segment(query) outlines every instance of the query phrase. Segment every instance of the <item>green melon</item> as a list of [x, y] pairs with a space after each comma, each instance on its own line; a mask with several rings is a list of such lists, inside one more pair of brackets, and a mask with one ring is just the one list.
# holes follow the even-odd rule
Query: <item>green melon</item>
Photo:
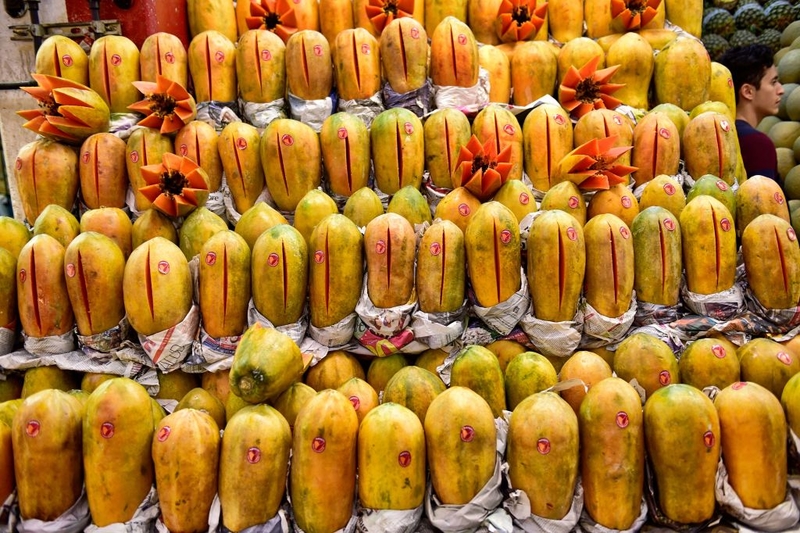
[[773, 115], [764, 117], [761, 121], [757, 126], [757, 129], [763, 133], [767, 134], [773, 126], [781, 121], [780, 117]]
[[[796, 83], [788, 83], [783, 86], [784, 92], [781, 96], [777, 117], [784, 121], [789, 120], [789, 117], [787, 107], [788, 98], [794, 91], [799, 85]], [[768, 130], [764, 132], [768, 134]]]
[[791, 149], [795, 141], [800, 135], [800, 122], [796, 121], [783, 121], [776, 124], [769, 130], [768, 135], [773, 142], [776, 148], [789, 148]]
[[793, 167], [797, 164], [794, 157], [794, 153], [791, 148], [779, 147], [781, 148], [776, 148], [778, 172], [781, 182], [785, 179]]
[[800, 165], [796, 165], [788, 172], [784, 179], [783, 189], [789, 201], [795, 200], [800, 202]]
[[800, 50], [793, 49], [783, 55], [778, 64], [778, 72], [779, 80], [782, 84], [793, 83], [800, 83]]

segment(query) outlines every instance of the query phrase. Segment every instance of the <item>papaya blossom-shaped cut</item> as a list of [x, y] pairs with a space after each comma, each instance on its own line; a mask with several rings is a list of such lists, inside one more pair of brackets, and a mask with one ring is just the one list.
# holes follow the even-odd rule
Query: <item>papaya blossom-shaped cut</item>
[[23, 127], [52, 140], [73, 144], [80, 144], [83, 140], [96, 133], [108, 131], [111, 110], [99, 94], [87, 86], [67, 79], [54, 76], [34, 73], [32, 77], [38, 83], [38, 87], [23, 87], [22, 89], [37, 100], [39, 108], [35, 109], [18, 111], [18, 115], [27, 120]]
[[637, 30], [647, 25], [657, 14], [657, 10], [661, 3], [661, 0], [610, 0], [611, 4], [611, 14], [613, 19], [618, 19], [621, 21], [625, 31]]
[[274, 33], [280, 37], [285, 43], [291, 35], [298, 31], [296, 15], [292, 6], [289, 0], [261, 0], [260, 2], [250, 1], [250, 17], [246, 17], [246, 23], [249, 29], [265, 29]]
[[205, 205], [209, 192], [209, 179], [205, 171], [196, 163], [189, 158], [170, 153], [165, 153], [161, 163], [141, 167], [140, 171], [146, 185], [140, 188], [139, 192], [152, 203], [153, 207], [171, 217], [178, 217], [186, 215], [196, 208]]
[[629, 174], [636, 171], [638, 167], [614, 164], [622, 155], [632, 149], [632, 146], [615, 147], [618, 138], [617, 134], [603, 138], [594, 138], [576, 148], [559, 161], [559, 169], [562, 179], [574, 182], [582, 190], [604, 190], [619, 184], [627, 184]]
[[536, 0], [502, 0], [498, 12], [498, 16], [500, 23], [498, 30], [498, 37], [504, 42], [512, 42], [529, 40], [537, 33], [542, 26], [547, 12], [547, 2], [536, 7]]
[[472, 135], [470, 141], [462, 147], [452, 175], [453, 188], [463, 187], [470, 191], [478, 200], [485, 201], [492, 197], [508, 179], [508, 175], [513, 166], [511, 162], [511, 145], [507, 145], [498, 155], [495, 137], [491, 136], [482, 146], [477, 136]]
[[171, 134], [176, 132], [196, 117], [196, 104], [194, 99], [181, 84], [159, 74], [156, 82], [142, 81], [131, 82], [146, 98], [129, 106], [128, 109], [147, 115], [137, 124], [150, 128], [159, 129], [162, 134]]
[[616, 109], [622, 102], [610, 95], [621, 88], [625, 85], [608, 83], [610, 79], [621, 65], [616, 65], [600, 70], [596, 70], [600, 60], [600, 56], [595, 56], [586, 63], [581, 69], [577, 69], [574, 65], [570, 67], [559, 87], [559, 103], [575, 118], [579, 118], [594, 109]]
[[414, 0], [369, 0], [368, 4], [365, 8], [366, 13], [372, 24], [378, 34], [382, 33], [383, 29], [396, 18], [409, 17], [413, 16], [414, 8]]

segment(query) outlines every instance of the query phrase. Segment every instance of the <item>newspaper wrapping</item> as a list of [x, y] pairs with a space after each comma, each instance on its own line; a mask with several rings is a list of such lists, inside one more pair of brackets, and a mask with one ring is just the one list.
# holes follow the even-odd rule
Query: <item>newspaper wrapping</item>
[[111, 524], [100, 527], [93, 524], [89, 525], [84, 531], [86, 533], [149, 533], [153, 531], [155, 523], [160, 515], [160, 510], [158, 496], [155, 485], [153, 485], [150, 491], [134, 513], [132, 517], [128, 522]]

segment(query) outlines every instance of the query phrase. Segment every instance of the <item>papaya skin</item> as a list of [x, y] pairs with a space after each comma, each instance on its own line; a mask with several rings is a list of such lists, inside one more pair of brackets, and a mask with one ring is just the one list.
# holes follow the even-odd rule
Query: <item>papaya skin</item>
[[247, 327], [247, 308], [250, 297], [251, 278], [250, 273], [251, 265], [250, 250], [243, 238], [231, 230], [226, 230], [216, 234], [207, 241], [200, 251], [199, 285], [200, 289], [200, 307], [206, 332], [214, 338], [237, 336], [241, 335]]
[[188, 58], [189, 68], [194, 84], [196, 102], [215, 101], [231, 102], [237, 98], [236, 53], [234, 42], [218, 31], [214, 30], [207, 30], [195, 35], [190, 42], [188, 50]]
[[765, 214], [757, 217], [745, 227], [742, 236], [742, 250], [748, 282], [755, 296], [767, 309], [784, 309], [794, 307], [800, 298], [800, 250], [797, 245], [797, 237], [789, 223], [775, 215]]
[[110, 133], [99, 133], [86, 138], [80, 150], [79, 176], [82, 198], [87, 207], [94, 209], [102, 206], [111, 207], [124, 207], [128, 184], [127, 170], [125, 160], [125, 141]]
[[290, 119], [277, 119], [269, 124], [262, 135], [260, 146], [261, 162], [264, 173], [267, 189], [280, 210], [293, 211], [301, 199], [308, 191], [318, 187], [321, 182], [321, 152], [318, 136], [311, 127], [302, 122]]
[[413, 293], [416, 239], [412, 225], [402, 216], [392, 213], [387, 213], [374, 219], [367, 225], [364, 237], [365, 256], [367, 267], [367, 287], [370, 298], [377, 307], [386, 308], [394, 307], [408, 303]]
[[[221, 185], [223, 166], [220, 153], [219, 140], [220, 136], [212, 126], [204, 122], [195, 120], [190, 122], [178, 131], [175, 137], [174, 145], [177, 153], [190, 159], [199, 165], [206, 173], [209, 179], [209, 191], [218, 191]], [[233, 173], [227, 173], [229, 177]], [[236, 122], [235, 124], [243, 124]]]
[[342, 100], [366, 99], [371, 97], [381, 90], [381, 76], [380, 47], [376, 38], [363, 28], [355, 28], [342, 31], [334, 40], [332, 53], [334, 60], [337, 87]]
[[98, 39], [93, 43], [89, 57], [89, 86], [99, 94], [108, 105], [111, 113], [128, 113], [128, 107], [141, 99], [141, 94], [131, 82], [140, 80], [139, 49], [129, 38], [119, 35], [107, 35]]
[[469, 274], [478, 303], [482, 306], [489, 307], [506, 300], [519, 289], [521, 282], [520, 273], [521, 269], [520, 242], [518, 223], [512, 212], [508, 208], [497, 202], [489, 202], [481, 205], [470, 221], [465, 234], [465, 241]]
[[343, 196], [351, 197], [357, 190], [367, 186], [371, 167], [369, 143], [371, 138], [369, 132], [362, 120], [351, 114], [342, 112], [333, 114], [324, 121], [320, 134], [320, 142], [323, 162], [331, 192]]
[[600, 313], [609, 317], [620, 317], [630, 307], [634, 281], [634, 249], [630, 231], [623, 221], [614, 215], [608, 214], [601, 214], [589, 220], [584, 228], [584, 236], [586, 244], [586, 271], [584, 281], [584, 289], [587, 302]]
[[0, 249], [0, 324], [11, 329], [16, 329], [16, 322], [18, 314], [16, 276], [16, 268], [17, 260], [10, 251], [4, 249]]
[[458, 309], [464, 304], [466, 275], [464, 239], [463, 232], [453, 223], [446, 220], [432, 224], [423, 235], [417, 255], [417, 264], [415, 286], [420, 307], [423, 312], [450, 312]]
[[[548, 192], [555, 184], [554, 179], [559, 161], [572, 150], [573, 142], [573, 127], [568, 115], [560, 106], [546, 104], [537, 107], [529, 113], [523, 124], [523, 140], [524, 168], [531, 180], [533, 187], [541, 191]], [[540, 140], [547, 139], [546, 143]]]
[[478, 393], [489, 405], [495, 418], [502, 416], [502, 412], [506, 407], [506, 400], [504, 376], [496, 356], [483, 346], [475, 345], [469, 345], [455, 359], [451, 373], [451, 386], [460, 386], [468, 388]]
[[392, 108], [383, 112], [376, 117], [370, 129], [370, 147], [372, 154], [376, 185], [383, 192], [390, 195], [409, 185], [419, 188], [422, 182], [422, 174], [424, 167], [424, 131], [421, 121], [410, 111], [400, 108]]
[[387, 25], [380, 37], [380, 53], [384, 76], [394, 91], [398, 93], [404, 93], [418, 89], [427, 82], [428, 45], [427, 34], [422, 24], [409, 16], [396, 19]]
[[681, 213], [680, 224], [682, 237], [683, 259], [688, 290], [700, 294], [712, 294], [729, 289], [734, 284], [736, 259], [736, 233], [732, 215], [722, 203], [710, 196], [698, 196], [689, 202]]
[[477, 83], [479, 71], [479, 57], [477, 45], [474, 35], [465, 23], [453, 16], [447, 16], [436, 26], [431, 26], [432, 22], [429, 18], [426, 28], [431, 36], [430, 65], [430, 76], [434, 84], [446, 86], [472, 87]]
[[285, 45], [281, 38], [272, 32], [265, 30], [250, 30], [239, 38], [236, 54], [236, 66], [238, 85], [242, 99], [248, 102], [268, 103], [284, 97], [286, 83], [285, 64]]
[[651, 258], [647, 261], [635, 261], [634, 276], [634, 287], [639, 301], [671, 306], [678, 304], [682, 270], [682, 261], [681, 234], [679, 224], [675, 216], [663, 208], [655, 206], [643, 210], [634, 220], [632, 227], [634, 250], [634, 256]]
[[260, 137], [257, 128], [243, 122], [232, 122], [226, 126], [220, 134], [218, 140], [218, 150], [221, 164], [225, 172], [227, 181], [236, 210], [242, 214], [254, 206], [265, 185], [263, 168], [261, 164]]
[[334, 73], [329, 42], [321, 33], [311, 30], [301, 30], [292, 35], [286, 43], [287, 91], [304, 100], [324, 99], [330, 95], [332, 89]]
[[78, 159], [76, 151], [71, 147], [53, 141], [39, 139], [23, 146], [18, 153], [14, 167], [14, 174], [25, 217], [29, 223], [33, 224], [43, 210], [50, 204], [56, 204], [67, 210], [71, 209], [76, 197], [79, 183]]
[[469, 142], [471, 135], [471, 126], [466, 116], [460, 111], [450, 108], [438, 110], [429, 116], [424, 125], [425, 166], [429, 170], [434, 186], [450, 189], [454, 186], [451, 177], [456, 167], [459, 151]]

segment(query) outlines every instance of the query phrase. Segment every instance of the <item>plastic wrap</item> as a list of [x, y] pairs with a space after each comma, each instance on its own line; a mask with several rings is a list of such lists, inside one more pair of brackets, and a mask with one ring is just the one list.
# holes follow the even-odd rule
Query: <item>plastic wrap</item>
[[492, 329], [502, 335], [506, 335], [512, 331], [526, 313], [530, 306], [530, 295], [528, 289], [527, 277], [521, 267], [520, 272], [521, 281], [519, 289], [505, 301], [491, 307], [483, 307], [475, 303], [472, 307], [472, 312]]
[[482, 68], [479, 71], [478, 82], [472, 87], [443, 86], [433, 85], [433, 96], [436, 109], [449, 108], [468, 108], [477, 110], [486, 106], [489, 102], [489, 93], [490, 89], [489, 72]]
[[292, 119], [300, 121], [310, 126], [315, 132], [319, 133], [326, 118], [332, 114], [335, 107], [334, 95], [318, 100], [304, 100], [288, 92], [290, 115]]
[[113, 113], [110, 118], [110, 122], [108, 132], [124, 140], [127, 140], [131, 133], [138, 127], [138, 123], [141, 119], [142, 115], [135, 113]]
[[282, 98], [271, 102], [263, 103], [249, 102], [239, 99], [239, 107], [242, 111], [244, 121], [252, 125], [258, 129], [260, 133], [272, 122], [275, 120], [287, 117], [285, 110], [286, 101]]
[[383, 84], [382, 93], [383, 101], [387, 109], [392, 108], [403, 108], [412, 112], [420, 118], [430, 113], [432, 86], [430, 79], [427, 79], [425, 84], [418, 89], [404, 93], [396, 93], [388, 82]]
[[346, 112], [359, 118], [369, 128], [376, 117], [385, 110], [381, 97], [381, 93], [379, 91], [367, 99], [341, 100], [338, 101], [338, 112]]
[[166, 373], [180, 368], [180, 364], [184, 361], [191, 351], [199, 324], [200, 314], [199, 307], [195, 303], [180, 323], [166, 330], [147, 336], [139, 334], [139, 339], [143, 349], [154, 366]]

